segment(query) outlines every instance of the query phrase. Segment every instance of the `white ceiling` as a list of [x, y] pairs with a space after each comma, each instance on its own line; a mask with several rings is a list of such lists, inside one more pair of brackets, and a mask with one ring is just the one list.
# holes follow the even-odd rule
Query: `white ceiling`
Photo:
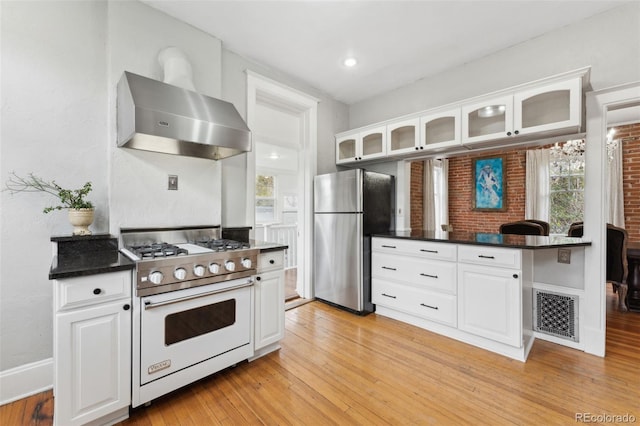
[[[224, 47], [242, 56], [290, 75], [328, 94], [338, 100], [350, 104], [466, 63], [623, 4], [624, 1], [569, 0], [537, 1], [504, 0], [498, 1], [255, 1], [178, 0], [141, 0], [147, 4], [221, 39]], [[342, 61], [351, 54], [358, 59], [358, 65], [351, 69], [344, 68]]]

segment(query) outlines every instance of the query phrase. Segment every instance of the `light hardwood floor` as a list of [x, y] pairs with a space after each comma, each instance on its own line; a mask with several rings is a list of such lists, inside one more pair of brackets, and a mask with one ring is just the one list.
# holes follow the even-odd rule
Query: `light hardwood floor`
[[[286, 312], [286, 334], [281, 350], [249, 363], [243, 363], [158, 399], [149, 406], [133, 410], [130, 418], [122, 425], [201, 425], [290, 424], [294, 425], [357, 424], [492, 424], [575, 424], [576, 413], [619, 415], [629, 413], [640, 423], [640, 313], [619, 314], [615, 309], [616, 300], [609, 291], [608, 307], [607, 357], [601, 358], [537, 339], [526, 364], [516, 361], [373, 314], [361, 318], [315, 301]], [[47, 392], [0, 408], [0, 424], [51, 424], [51, 393]]]

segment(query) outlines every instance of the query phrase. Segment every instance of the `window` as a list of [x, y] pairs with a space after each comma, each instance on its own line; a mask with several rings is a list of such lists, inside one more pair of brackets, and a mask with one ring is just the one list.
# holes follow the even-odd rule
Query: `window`
[[256, 223], [269, 223], [277, 221], [276, 196], [276, 176], [256, 174], [256, 184], [255, 217]]
[[584, 202], [584, 160], [582, 156], [580, 159], [563, 159], [551, 161], [549, 166], [550, 204], [549, 202], [550, 234], [566, 234], [571, 223], [583, 220]]

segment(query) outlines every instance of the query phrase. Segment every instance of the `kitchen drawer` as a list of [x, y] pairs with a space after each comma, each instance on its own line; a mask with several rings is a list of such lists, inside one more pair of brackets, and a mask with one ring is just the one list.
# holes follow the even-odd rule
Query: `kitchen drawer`
[[132, 284], [131, 271], [121, 271], [81, 277], [68, 278], [56, 280], [56, 297], [55, 310], [65, 310], [102, 303], [107, 301], [130, 297]]
[[257, 272], [260, 273], [266, 271], [280, 269], [284, 269], [284, 250], [280, 250], [276, 251], [270, 251], [258, 254], [258, 259]]
[[457, 316], [456, 309], [457, 301], [456, 296], [450, 295], [419, 289], [374, 278], [372, 281], [372, 299], [373, 303], [381, 306], [400, 311], [426, 319], [439, 322], [450, 326], [455, 327], [457, 322]]
[[521, 250], [516, 248], [499, 248], [474, 245], [460, 245], [458, 249], [458, 256], [459, 262], [473, 264], [488, 266], [494, 266], [515, 269], [521, 269]]
[[395, 281], [401, 281], [409, 283], [416, 286], [423, 287], [452, 294], [456, 294], [456, 288], [457, 266], [456, 262], [426, 260], [419, 258], [376, 252], [372, 253], [372, 276], [378, 278], [382, 278]]
[[441, 260], [456, 261], [456, 245], [454, 244], [406, 239], [394, 238], [373, 238], [372, 247], [373, 251], [382, 251], [390, 253], [401, 253], [428, 259]]

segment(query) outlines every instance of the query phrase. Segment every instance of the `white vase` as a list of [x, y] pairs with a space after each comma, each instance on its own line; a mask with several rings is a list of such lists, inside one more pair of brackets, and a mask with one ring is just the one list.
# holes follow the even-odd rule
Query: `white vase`
[[94, 217], [94, 208], [83, 208], [81, 209], [68, 209], [68, 218], [70, 223], [74, 226], [73, 235], [91, 235], [91, 231], [87, 227], [92, 224]]

